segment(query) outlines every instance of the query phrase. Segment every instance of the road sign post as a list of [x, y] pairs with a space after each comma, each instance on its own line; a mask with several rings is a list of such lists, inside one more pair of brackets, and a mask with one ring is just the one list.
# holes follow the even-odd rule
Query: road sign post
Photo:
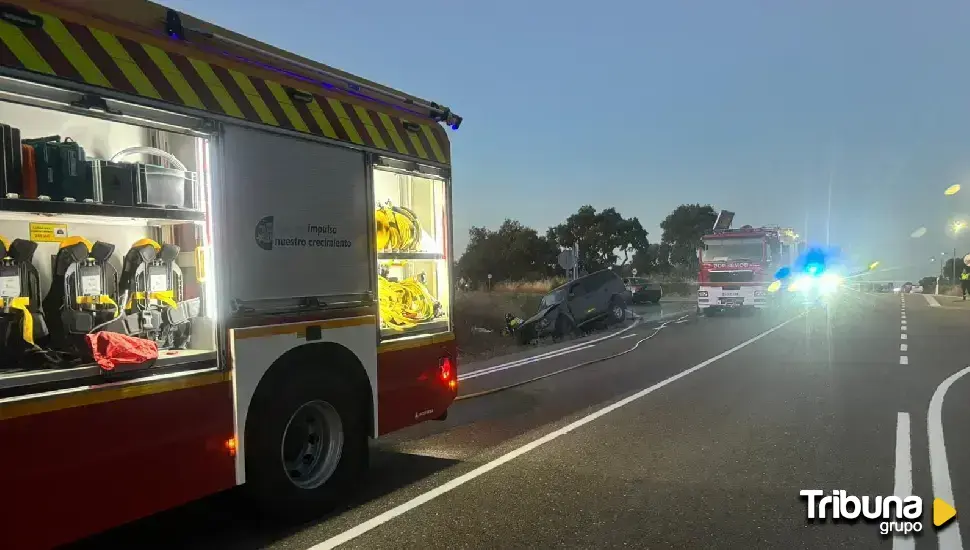
[[566, 249], [561, 251], [558, 257], [558, 263], [567, 273], [567, 277], [571, 280], [575, 279], [575, 271], [577, 263], [577, 256], [574, 249]]
[[490, 272], [487, 276], [488, 281], [487, 284], [487, 289], [490, 293], [491, 289], [491, 281], [493, 276]]

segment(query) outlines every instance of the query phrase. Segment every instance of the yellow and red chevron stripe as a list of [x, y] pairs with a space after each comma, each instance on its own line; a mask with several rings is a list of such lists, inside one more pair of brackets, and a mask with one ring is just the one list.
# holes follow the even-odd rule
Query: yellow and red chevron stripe
[[[448, 137], [440, 125], [430, 120], [410, 120], [401, 115], [304, 85], [258, 75], [258, 71], [205, 54], [186, 54], [185, 42], [177, 48], [153, 37], [138, 38], [106, 30], [92, 23], [84, 24], [32, 9], [31, 14], [41, 17], [44, 25], [36, 27], [16, 25], [0, 19], [0, 66], [34, 72], [253, 122], [297, 131], [445, 164], [451, 161]], [[293, 99], [292, 90], [297, 90], [298, 101]]]

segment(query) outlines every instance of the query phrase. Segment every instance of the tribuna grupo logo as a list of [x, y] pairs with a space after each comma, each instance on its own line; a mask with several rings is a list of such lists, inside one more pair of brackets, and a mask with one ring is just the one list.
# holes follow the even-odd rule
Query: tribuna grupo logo
[[900, 497], [896, 496], [857, 496], [849, 495], [843, 490], [834, 490], [828, 495], [822, 490], [802, 490], [799, 494], [807, 499], [807, 517], [811, 520], [843, 519], [850, 521], [860, 519], [879, 523], [880, 534], [886, 535], [895, 533], [906, 534], [922, 531], [923, 500], [917, 496]]

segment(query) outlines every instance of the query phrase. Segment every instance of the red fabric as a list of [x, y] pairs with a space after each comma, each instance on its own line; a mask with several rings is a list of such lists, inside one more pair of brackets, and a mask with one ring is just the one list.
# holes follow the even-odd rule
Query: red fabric
[[105, 370], [113, 370], [117, 365], [140, 364], [158, 359], [158, 348], [156, 342], [113, 332], [98, 332], [86, 335], [87, 343], [96, 362]]

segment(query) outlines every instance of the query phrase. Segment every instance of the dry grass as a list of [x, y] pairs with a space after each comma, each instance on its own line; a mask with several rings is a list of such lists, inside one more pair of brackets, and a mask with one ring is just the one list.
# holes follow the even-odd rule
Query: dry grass
[[[459, 292], [455, 298], [455, 329], [460, 358], [465, 361], [473, 361], [513, 352], [520, 348], [511, 336], [503, 336], [502, 331], [505, 326], [505, 314], [510, 313], [524, 319], [532, 316], [537, 310], [541, 295], [537, 293], [490, 292]], [[486, 333], [472, 331], [475, 327], [490, 330]]]
[[544, 294], [560, 286], [566, 282], [566, 278], [548, 278], [535, 281], [504, 281], [496, 284], [493, 289], [493, 292], [523, 294]]
[[962, 296], [962, 287], [959, 285], [940, 285], [940, 294], [946, 296]]

